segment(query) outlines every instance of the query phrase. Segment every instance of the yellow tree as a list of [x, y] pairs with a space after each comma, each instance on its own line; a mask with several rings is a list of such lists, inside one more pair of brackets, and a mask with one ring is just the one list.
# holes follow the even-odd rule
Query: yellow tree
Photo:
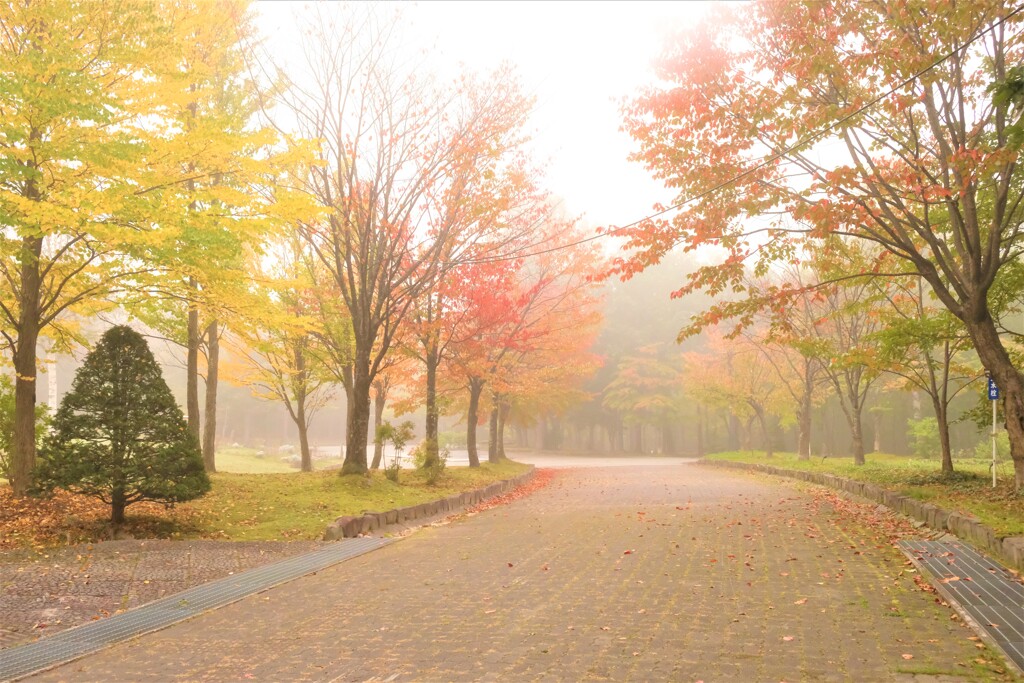
[[[125, 303], [144, 320], [186, 349], [186, 413], [190, 429], [202, 440], [205, 467], [214, 472], [219, 345], [225, 322], [242, 314], [239, 306], [246, 293], [248, 252], [258, 249], [268, 235], [294, 216], [295, 203], [286, 200], [287, 185], [274, 182], [294, 159], [273, 127], [257, 125], [256, 115], [265, 96], [262, 85], [249, 75], [251, 53], [256, 34], [249, 0], [179, 0], [167, 6], [166, 23], [173, 28], [165, 61], [161, 64], [162, 122], [165, 128], [158, 150], [162, 164], [153, 172], [183, 180], [162, 193], [163, 203], [174, 219], [164, 224], [160, 241], [149, 256], [165, 266], [162, 277], [145, 290], [139, 300]], [[205, 409], [200, 409], [200, 362], [205, 350]]]
[[233, 381], [250, 387], [257, 397], [281, 401], [298, 431], [302, 471], [312, 471], [312, 461], [308, 433], [313, 416], [331, 397], [331, 377], [318, 360], [323, 356], [314, 348], [317, 344], [316, 297], [312, 294], [309, 274], [313, 261], [300, 238], [294, 234], [277, 241], [270, 247], [261, 264], [252, 264], [252, 272], [258, 282], [258, 307], [250, 312], [247, 323], [237, 325], [232, 340], [232, 349], [244, 362], [230, 377]]
[[28, 491], [35, 463], [36, 346], [41, 333], [59, 323], [60, 315], [72, 310], [85, 311], [147, 265], [142, 261], [124, 256], [157, 237], [152, 218], [160, 212], [156, 185], [139, 181], [157, 132], [151, 123], [159, 112], [154, 65], [167, 45], [154, 5], [130, 0], [102, 2], [69, 0], [60, 2], [4, 3], [0, 8], [0, 72], [4, 76], [0, 96], [0, 274], [6, 285], [0, 289], [0, 320], [3, 337], [16, 372], [15, 423], [12, 450], [11, 485], [18, 496]]

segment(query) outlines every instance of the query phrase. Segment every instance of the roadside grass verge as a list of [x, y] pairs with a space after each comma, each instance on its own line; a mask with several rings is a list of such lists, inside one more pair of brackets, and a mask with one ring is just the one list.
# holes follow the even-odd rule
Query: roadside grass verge
[[[402, 469], [399, 484], [386, 479], [381, 471], [368, 476], [339, 476], [337, 471], [248, 474], [219, 472], [210, 476], [214, 487], [204, 498], [167, 508], [150, 502], [129, 506], [123, 532], [136, 538], [209, 539], [248, 541], [261, 540], [305, 540], [319, 538], [327, 524], [337, 517], [415, 505], [470, 490], [519, 475], [530, 466], [509, 461], [497, 464], [483, 463], [480, 468], [449, 467], [434, 485], [427, 484], [424, 472]], [[0, 549], [29, 548], [41, 549], [61, 545], [110, 539], [109, 507], [98, 501], [60, 491], [51, 499], [13, 499], [7, 486], [0, 489]]]
[[991, 472], [988, 462], [980, 459], [960, 459], [954, 461], [955, 472], [949, 478], [942, 475], [939, 460], [876, 453], [868, 454], [864, 466], [854, 465], [851, 457], [815, 457], [801, 462], [794, 453], [777, 453], [767, 459], [763, 451], [733, 451], [708, 455], [707, 460], [723, 460], [764, 464], [792, 470], [823, 472], [884, 487], [949, 510], [974, 515], [1001, 536], [1024, 535], [1024, 496], [1013, 491], [1013, 467], [1011, 462], [1001, 462], [997, 468], [997, 488], [991, 488]]

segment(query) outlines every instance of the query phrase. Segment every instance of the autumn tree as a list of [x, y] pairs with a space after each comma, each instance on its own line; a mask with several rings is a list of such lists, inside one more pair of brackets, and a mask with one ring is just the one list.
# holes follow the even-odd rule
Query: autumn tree
[[322, 357], [315, 348], [317, 344], [315, 302], [308, 273], [314, 262], [308, 246], [296, 233], [279, 240], [268, 248], [260, 264], [253, 264], [252, 274], [259, 284], [261, 304], [254, 312], [248, 324], [238, 325], [236, 331], [237, 343], [232, 345], [232, 349], [245, 365], [233, 378], [251, 388], [256, 396], [282, 402], [298, 432], [301, 471], [312, 471], [312, 458], [308, 433], [314, 414], [331, 398], [331, 377], [319, 362]]
[[130, 247], [153, 237], [151, 218], [159, 207], [151, 185], [138, 177], [156, 133], [151, 124], [160, 102], [152, 81], [159, 51], [167, 45], [161, 40], [161, 20], [154, 5], [115, 0], [111, 2], [13, 3], [0, 7], [0, 69], [6, 82], [0, 95], [0, 163], [4, 170], [0, 184], [0, 273], [6, 285], [0, 289], [0, 329], [16, 373], [11, 485], [17, 496], [29, 489], [36, 460], [35, 417], [37, 343], [44, 331], [60, 338], [61, 315], [69, 311], [87, 313], [123, 281], [147, 266], [137, 260], [123, 257]]
[[524, 130], [533, 100], [523, 95], [516, 79], [506, 66], [493, 73], [479, 78], [464, 77], [462, 88], [473, 116], [474, 138], [481, 145], [478, 149], [461, 152], [458, 164], [450, 171], [447, 180], [431, 193], [430, 222], [432, 231], [449, 237], [439, 256], [446, 266], [436, 271], [434, 280], [426, 282], [410, 312], [410, 322], [415, 343], [410, 349], [423, 362], [425, 386], [425, 467], [436, 463], [438, 456], [438, 418], [437, 375], [446, 360], [453, 342], [462, 334], [472, 309], [462, 304], [457, 286], [466, 281], [454, 272], [459, 266], [458, 251], [466, 261], [482, 254], [494, 256], [508, 250], [531, 236], [533, 226], [550, 211], [545, 197], [535, 186], [536, 171], [530, 168], [523, 147], [527, 139]]
[[676, 448], [672, 435], [673, 427], [681, 421], [686, 405], [681, 358], [664, 358], [658, 344], [638, 349], [635, 355], [622, 358], [612, 381], [604, 388], [602, 401], [604, 405], [625, 415], [627, 422], [639, 424], [652, 424], [661, 431], [661, 450], [667, 453], [676, 453]]
[[954, 472], [950, 434], [950, 403], [977, 377], [977, 372], [966, 361], [964, 352], [970, 349], [970, 342], [960, 321], [947, 310], [938, 306], [922, 278], [892, 282], [884, 294], [889, 307], [883, 311], [882, 328], [876, 335], [881, 361], [885, 370], [901, 379], [904, 386], [927, 395], [931, 401], [937, 426], [943, 473], [948, 475]]
[[[621, 272], [635, 272], [672, 245], [719, 244], [729, 252], [721, 266], [700, 269], [683, 289], [743, 287], [744, 262], [799, 258], [804, 238], [842, 235], [876, 245], [907, 265], [893, 273], [869, 270], [873, 277], [920, 275], [938, 299], [963, 324], [982, 362], [1003, 389], [1018, 490], [1024, 486], [1024, 379], [1014, 366], [989, 306], [988, 294], [1002, 269], [1019, 258], [1024, 237], [1021, 216], [1024, 188], [1017, 165], [1022, 107], [1011, 69], [1021, 61], [1024, 15], [996, 0], [969, 3], [923, 2], [919, 3], [757, 2], [734, 14], [727, 10], [669, 43], [657, 71], [659, 81], [626, 106], [626, 127], [641, 146], [636, 156], [676, 192], [681, 211], [672, 216], [646, 222], [629, 232], [633, 255], [619, 264]], [[751, 302], [728, 301], [710, 311], [704, 322], [735, 313]], [[774, 292], [776, 302], [790, 293]]]
[[[159, 86], [165, 94], [164, 123], [170, 130], [157, 149], [163, 176], [183, 179], [162, 194], [163, 203], [176, 213], [163, 227], [163, 237], [148, 255], [162, 266], [162, 277], [121, 302], [144, 321], [186, 350], [186, 412], [190, 428], [202, 442], [207, 471], [215, 471], [216, 411], [221, 337], [226, 323], [244, 316], [249, 261], [269, 234], [294, 217], [295, 204], [287, 201], [288, 189], [277, 182], [284, 169], [295, 160], [274, 128], [256, 124], [267, 85], [256, 80], [249, 67], [256, 35], [250, 0], [226, 0], [213, 3], [179, 0], [167, 6], [166, 22], [174, 28]], [[200, 405], [200, 380], [205, 380], [204, 406]]]
[[311, 83], [294, 83], [286, 101], [303, 137], [320, 142], [317, 158], [304, 177], [305, 190], [323, 208], [323, 219], [306, 223], [302, 232], [334, 279], [351, 319], [353, 343], [352, 374], [344, 474], [366, 472], [371, 387], [399, 328], [420, 295], [450, 263], [457, 262], [465, 245], [457, 223], [431, 222], [426, 204], [453, 179], [472, 171], [493, 130], [485, 123], [508, 105], [503, 99], [466, 97], [457, 86], [441, 86], [424, 75], [423, 70], [402, 61], [394, 47], [396, 24], [373, 5], [313, 6], [307, 24], [306, 67]]
[[556, 394], [559, 388], [551, 383], [553, 376], [540, 369], [554, 363], [561, 364], [564, 373], [563, 379], [587, 374], [595, 368], [587, 354], [596, 334], [596, 327], [601, 318], [597, 307], [602, 297], [595, 284], [604, 262], [594, 243], [580, 242], [581, 232], [577, 221], [552, 215], [534, 230], [535, 245], [523, 249], [520, 257], [501, 261], [507, 269], [514, 263], [518, 266], [510, 275], [505, 301], [513, 306], [495, 319], [488, 347], [475, 366], [482, 373], [478, 378], [490, 388], [489, 460], [496, 462], [504, 458], [503, 441], [505, 422], [516, 394], [545, 394], [545, 388]]

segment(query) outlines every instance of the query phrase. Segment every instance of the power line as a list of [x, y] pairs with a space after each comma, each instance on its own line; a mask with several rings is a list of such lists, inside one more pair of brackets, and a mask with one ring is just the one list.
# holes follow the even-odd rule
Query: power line
[[507, 261], [547, 254], [571, 248], [620, 233], [647, 221], [679, 209], [686, 205], [704, 198], [750, 175], [792, 152], [821, 138], [838, 127], [861, 114], [967, 48], [976, 41], [1008, 21], [1024, 10], [1023, 4], [988, 27], [976, 34], [961, 46], [949, 52], [924, 68], [916, 72], [854, 111], [785, 148], [769, 156], [765, 157], [756, 165], [695, 195], [688, 197], [673, 205], [625, 225], [572, 242], [527, 253], [520, 253], [546, 243], [538, 242], [524, 246], [517, 254], [472, 259], [462, 262], [468, 264], [487, 263]]

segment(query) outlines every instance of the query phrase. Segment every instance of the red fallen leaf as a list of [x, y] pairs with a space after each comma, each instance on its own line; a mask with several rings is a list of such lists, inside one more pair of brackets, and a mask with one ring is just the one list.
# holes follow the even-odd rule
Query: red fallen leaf
[[947, 584], [952, 582], [961, 581], [960, 577], [956, 576], [952, 576], [940, 580], [940, 583]]
[[623, 552], [623, 555], [628, 555], [633, 554], [634, 550], [630, 549], [627, 550]]
[[513, 563], [510, 562], [506, 565], [510, 568], [512, 568], [514, 566]]
[[548, 571], [549, 569], [549, 567], [547, 563], [545, 563], [541, 568], [542, 571]]

